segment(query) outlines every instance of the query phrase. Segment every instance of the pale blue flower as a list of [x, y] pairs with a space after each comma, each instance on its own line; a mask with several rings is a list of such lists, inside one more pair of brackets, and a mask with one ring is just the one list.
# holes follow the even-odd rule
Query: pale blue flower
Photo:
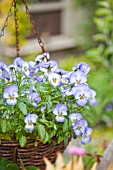
[[87, 77], [82, 71], [78, 70], [77, 71], [72, 73], [70, 76], [70, 83], [75, 85], [76, 86], [80, 84], [82, 84], [86, 82], [87, 81]]
[[73, 113], [69, 115], [69, 119], [70, 118], [72, 123], [72, 127], [74, 127], [76, 124], [76, 122], [82, 119], [82, 115], [79, 113]]
[[76, 104], [79, 106], [85, 106], [88, 102], [88, 101], [91, 97], [91, 93], [90, 89], [87, 84], [81, 84], [77, 86], [72, 88], [72, 91], [74, 95], [76, 100]]
[[89, 100], [91, 106], [93, 106], [97, 104], [96, 95], [96, 91], [91, 89], [90, 88], [91, 96]]
[[21, 72], [23, 63], [24, 62], [21, 57], [17, 57], [14, 61], [14, 65], [15, 65], [17, 70], [20, 72]]
[[91, 137], [90, 136], [92, 133], [92, 128], [86, 128], [85, 132], [82, 134], [82, 136], [81, 143], [85, 145], [86, 144], [90, 142], [91, 141]]
[[73, 129], [76, 136], [82, 136], [82, 133], [83, 135], [85, 131], [88, 126], [88, 124], [86, 120], [82, 119], [78, 121], [77, 121], [74, 126]]
[[33, 107], [34, 106], [36, 109], [38, 106], [38, 104], [41, 100], [41, 98], [40, 98], [38, 93], [34, 92], [36, 93], [31, 93], [28, 95], [29, 101]]
[[38, 64], [42, 62], [47, 62], [49, 60], [50, 56], [49, 52], [45, 52], [45, 53], [38, 55], [35, 59], [36, 64]]
[[73, 67], [73, 71], [75, 71], [80, 70], [86, 74], [88, 74], [90, 70], [90, 66], [84, 62], [81, 62], [77, 64]]
[[22, 65], [22, 67], [21, 70], [22, 68], [22, 72], [26, 77], [30, 77], [31, 74], [29, 66], [27, 62], [23, 62]]
[[46, 73], [50, 72], [54, 72], [56, 70], [57, 66], [57, 62], [54, 60], [49, 60], [51, 61], [40, 63], [39, 62], [39, 67], [42, 72]]
[[6, 66], [2, 68], [2, 78], [4, 78], [6, 82], [11, 82], [12, 80], [12, 78], [9, 68]]
[[24, 119], [25, 124], [26, 122], [25, 129], [28, 130], [33, 131], [34, 129], [34, 124], [32, 123], [36, 123], [38, 116], [36, 114], [32, 114], [28, 113], [26, 117]]
[[48, 75], [48, 79], [51, 84], [51, 85], [55, 87], [60, 85], [60, 82], [61, 78], [59, 74], [55, 73], [49, 73]]
[[46, 108], [46, 104], [42, 106], [40, 110], [42, 112], [44, 112]]
[[65, 121], [65, 117], [67, 114], [67, 106], [64, 104], [57, 104], [53, 110], [53, 113], [56, 115], [55, 120], [58, 122], [64, 122]]
[[6, 104], [14, 106], [15, 104], [16, 106], [17, 100], [16, 98], [18, 97], [18, 87], [15, 85], [10, 85], [8, 86], [7, 86], [3, 93], [3, 97], [7, 99], [6, 102]]

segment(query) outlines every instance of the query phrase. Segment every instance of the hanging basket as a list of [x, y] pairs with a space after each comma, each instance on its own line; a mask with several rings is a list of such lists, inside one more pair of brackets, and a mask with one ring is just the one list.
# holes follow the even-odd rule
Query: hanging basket
[[63, 152], [65, 148], [64, 146], [64, 142], [62, 142], [59, 144], [58, 145], [56, 139], [54, 139], [54, 142], [50, 144], [47, 144], [49, 143], [44, 144], [40, 142], [38, 142], [38, 146], [36, 147], [34, 146], [34, 142], [35, 141], [31, 140], [28, 141], [26, 146], [22, 148], [20, 146], [18, 142], [16, 141], [8, 141], [2, 140], [0, 146], [0, 157], [2, 157], [6, 158], [11, 161], [18, 164], [19, 166], [21, 163], [22, 162], [23, 163], [25, 167], [30, 165], [35, 166], [43, 170], [45, 169], [45, 165], [43, 159], [43, 157], [47, 157], [53, 164], [56, 158], [56, 154], [58, 151]]
[[[53, 163], [55, 160], [57, 151], [63, 152], [65, 148], [64, 141], [67, 145], [73, 135], [82, 137], [81, 143], [84, 144], [89, 143], [91, 139], [89, 136], [92, 132], [92, 129], [88, 127], [88, 123], [83, 117], [81, 113], [82, 108], [87, 104], [93, 105], [96, 101], [95, 97], [96, 93], [92, 88], [91, 90], [86, 83], [87, 79], [87, 75], [90, 71], [90, 67], [85, 63], [81, 62], [75, 65], [72, 69], [73, 71], [69, 72], [58, 67], [57, 62], [53, 60], [49, 60], [49, 53], [45, 51], [44, 45], [42, 41], [36, 28], [35, 24], [28, 8], [26, 0], [21, 0], [26, 8], [26, 12], [30, 18], [30, 22], [33, 26], [35, 35], [42, 50], [42, 54], [37, 56], [34, 62], [26, 62], [20, 57], [19, 53], [20, 47], [19, 49], [18, 28], [18, 19], [17, 14], [18, 10], [17, 5], [17, 0], [13, 0], [12, 5], [10, 9], [4, 25], [2, 31], [1, 29], [0, 37], [4, 35], [4, 29], [7, 25], [8, 19], [10, 15], [12, 6], [14, 9], [15, 28], [16, 38], [16, 48], [17, 58], [15, 59], [13, 64], [8, 67], [5, 63], [1, 62], [1, 72], [2, 77], [0, 85], [1, 92], [0, 95], [1, 100], [0, 121], [0, 130], [1, 134], [0, 136], [1, 140], [0, 145], [0, 156], [5, 158], [20, 165], [22, 162], [24, 166], [35, 166], [43, 170], [45, 169], [45, 165], [42, 157], [46, 157]], [[35, 145], [35, 140], [39, 139], [38, 146]], [[1, 139], [10, 139], [10, 141], [6, 141]], [[19, 141], [13, 141], [13, 139], [17, 140]]]

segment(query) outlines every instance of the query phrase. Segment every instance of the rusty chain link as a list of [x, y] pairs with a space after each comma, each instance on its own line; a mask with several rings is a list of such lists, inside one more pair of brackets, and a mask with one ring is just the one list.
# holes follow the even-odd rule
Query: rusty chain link
[[17, 58], [19, 55], [19, 49], [20, 51], [19, 42], [19, 35], [18, 28], [19, 30], [18, 19], [17, 14], [18, 10], [17, 5], [17, 0], [14, 0], [13, 7], [14, 5], [14, 15], [15, 25], [15, 29], [16, 43], [16, 48]]
[[26, 9], [26, 13], [29, 15], [30, 19], [30, 23], [32, 24], [33, 28], [33, 30], [38, 40], [40, 46], [42, 50], [42, 53], [46, 52], [45, 51], [44, 44], [41, 39], [39, 35], [39, 33], [35, 25], [35, 23], [30, 13], [26, 0], [22, 0], [24, 4]]
[[[17, 13], [18, 11], [17, 4], [17, 0], [13, 0], [11, 4], [11, 7], [10, 8], [7, 16], [2, 29], [1, 30], [0, 35], [0, 39], [4, 34], [5, 27], [8, 25], [8, 20], [11, 15], [12, 17], [12, 7], [14, 7], [14, 14], [15, 28], [16, 44], [16, 54], [18, 58], [20, 49], [19, 44], [19, 35], [18, 28], [19, 30], [18, 19]], [[35, 23], [33, 19], [33, 17], [32, 17], [27, 4], [26, 0], [22, 0], [23, 3], [26, 9], [26, 14], [28, 14], [30, 19], [30, 23], [32, 24], [34, 33], [38, 40], [38, 42], [42, 50], [42, 53], [46, 52], [45, 51], [44, 44], [40, 37], [39, 33], [35, 25]], [[48, 59], [46, 55], [45, 57], [47, 60], [48, 62]]]

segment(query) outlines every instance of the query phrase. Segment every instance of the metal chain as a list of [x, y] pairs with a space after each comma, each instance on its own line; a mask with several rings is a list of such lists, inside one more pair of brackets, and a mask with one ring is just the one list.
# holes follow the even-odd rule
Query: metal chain
[[[34, 30], [33, 30], [38, 40], [38, 42], [42, 50], [42, 53], [46, 52], [45, 51], [44, 44], [41, 39], [39, 35], [39, 33], [35, 25], [35, 23], [32, 17], [28, 8], [28, 6], [26, 0], [22, 0], [24, 4], [26, 9], [26, 13], [28, 14], [30, 18], [30, 22], [32, 25]], [[46, 56], [45, 56], [47, 60], [48, 60]]]
[[14, 0], [13, 7], [14, 5], [14, 15], [15, 25], [15, 29], [16, 43], [16, 48], [17, 58], [19, 55], [20, 48], [19, 45], [19, 35], [18, 28], [19, 30], [18, 19], [17, 14], [18, 10], [17, 5], [17, 0]]
[[7, 28], [8, 22], [9, 17], [13, 16], [12, 15], [12, 9], [14, 1], [15, 0], [13, 0], [11, 4], [11, 6], [8, 13], [3, 26], [0, 33], [0, 39], [3, 35], [4, 37], [4, 33], [6, 26]]

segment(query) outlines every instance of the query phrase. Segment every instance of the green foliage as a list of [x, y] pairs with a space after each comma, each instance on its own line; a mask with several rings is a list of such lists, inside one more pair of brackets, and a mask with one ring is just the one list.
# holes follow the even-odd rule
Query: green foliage
[[37, 170], [39, 169], [33, 166], [30, 166], [25, 169], [27, 170]]
[[[4, 158], [1, 158], [0, 161], [0, 170], [19, 170], [19, 166], [17, 164], [13, 163], [10, 161]], [[34, 166], [28, 166], [27, 165], [26, 170], [38, 170], [38, 168]]]
[[19, 170], [19, 168], [17, 164], [13, 163], [12, 163], [8, 160], [4, 158], [0, 159], [0, 170]]
[[26, 137], [22, 135], [19, 140], [20, 146], [23, 147], [26, 145], [27, 141]]
[[[100, 0], [97, 3], [97, 9], [95, 13], [94, 21], [96, 25], [96, 28], [97, 32], [93, 37], [93, 41], [94, 39], [96, 46], [87, 51], [86, 56], [87, 54], [88, 59], [90, 59], [95, 65], [95, 71], [93, 74], [93, 80], [90, 76], [89, 80], [92, 87], [96, 87], [95, 88], [97, 92], [98, 105], [97, 108], [93, 109], [93, 111], [97, 116], [97, 120], [101, 120], [105, 122], [109, 125], [112, 123], [113, 123], [113, 115], [111, 114], [112, 110], [105, 110], [107, 104], [111, 103], [112, 106], [113, 92], [113, 3], [112, 1]], [[103, 114], [102, 115], [102, 116], [99, 115]]]
[[26, 106], [23, 102], [19, 102], [21, 103], [18, 103], [18, 106], [21, 112], [25, 115], [27, 115], [27, 110]]

